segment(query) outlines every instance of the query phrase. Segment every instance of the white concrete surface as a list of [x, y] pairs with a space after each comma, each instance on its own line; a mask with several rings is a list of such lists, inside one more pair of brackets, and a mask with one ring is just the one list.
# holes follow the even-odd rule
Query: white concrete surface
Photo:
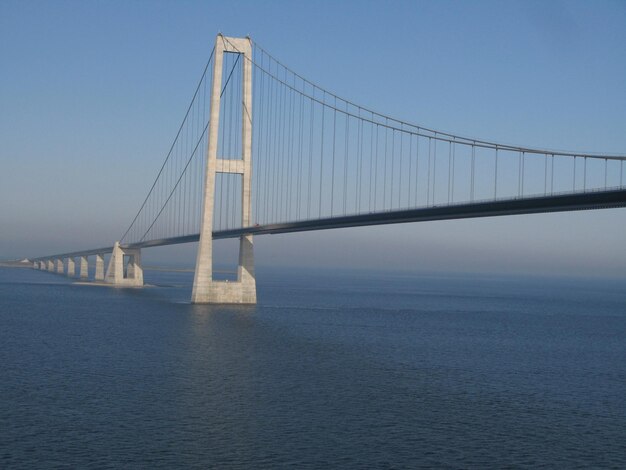
[[104, 254], [98, 254], [96, 255], [95, 276], [95, 280], [98, 281], [103, 281], [104, 279]]
[[[121, 248], [119, 242], [115, 241], [113, 251], [108, 266], [105, 278], [106, 283], [118, 286], [133, 287], [143, 286], [143, 273], [141, 265], [141, 254], [140, 249], [133, 249]], [[125, 273], [124, 266], [124, 256], [128, 256], [129, 260]]]
[[[251, 226], [252, 136], [252, 86], [251, 41], [247, 38], [231, 38], [217, 35], [214, 56], [213, 79], [210, 104], [210, 118], [204, 193], [204, 200], [195, 273], [192, 292], [192, 303], [227, 303], [250, 304], [256, 303], [256, 283], [254, 269], [253, 239], [251, 235], [240, 238], [238, 277], [237, 282], [222, 282], [213, 280], [212, 236], [216, 173], [234, 173], [242, 175], [242, 226]], [[242, 160], [232, 165], [233, 160], [217, 158], [220, 112], [220, 97], [222, 82], [224, 51], [244, 54], [242, 65]]]
[[88, 277], [88, 257], [86, 256], [81, 256], [80, 259], [79, 271], [79, 275], [80, 279], [87, 279]]
[[69, 277], [74, 277], [75, 275], [75, 262], [74, 258], [70, 257], [68, 259], [67, 257], [67, 262], [66, 275]]

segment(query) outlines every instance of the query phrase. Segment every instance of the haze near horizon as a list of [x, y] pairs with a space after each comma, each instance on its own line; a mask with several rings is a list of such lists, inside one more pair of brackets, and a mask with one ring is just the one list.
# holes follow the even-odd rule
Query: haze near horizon
[[[128, 225], [154, 179], [175, 134], [218, 31], [231, 36], [250, 36], [295, 71], [347, 99], [416, 124], [499, 142], [566, 150], [624, 153], [626, 149], [626, 50], [626, 6], [618, 2], [479, 2], [399, 2], [389, 5], [373, 2], [318, 2], [305, 4], [232, 2], [227, 5], [156, 3], [4, 2], [0, 6], [0, 55], [5, 71], [0, 77], [0, 165], [1, 259], [34, 256], [112, 244]], [[315, 266], [433, 271], [568, 274], [626, 277], [626, 259], [621, 253], [626, 225], [625, 209], [380, 226], [255, 238], [258, 266]], [[145, 263], [193, 264], [195, 245], [145, 251]], [[225, 242], [217, 262], [228, 261], [232, 251]]]

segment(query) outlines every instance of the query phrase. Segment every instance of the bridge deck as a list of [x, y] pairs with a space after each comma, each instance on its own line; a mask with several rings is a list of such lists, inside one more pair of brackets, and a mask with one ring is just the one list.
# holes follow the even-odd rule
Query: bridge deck
[[[626, 207], [626, 189], [616, 189], [614, 190], [510, 199], [497, 201], [467, 203], [355, 215], [263, 225], [213, 232], [213, 239], [235, 238], [247, 234], [257, 235], [286, 233], [374, 225], [484, 217], [584, 210]], [[185, 236], [146, 241], [127, 245], [130, 248], [144, 248], [194, 242], [199, 241], [199, 233]]]
[[[235, 238], [247, 234], [258, 235], [288, 233], [328, 229], [428, 221], [543, 213], [626, 207], [626, 189], [621, 188], [612, 190], [508, 199], [504, 200], [454, 204], [401, 210], [288, 222], [217, 231], [213, 232], [213, 239]], [[145, 248], [195, 242], [199, 241], [199, 233], [183, 236], [152, 240], [123, 245], [126, 248]], [[77, 257], [112, 252], [113, 247], [97, 248], [60, 254], [32, 259], [38, 261], [43, 259]]]

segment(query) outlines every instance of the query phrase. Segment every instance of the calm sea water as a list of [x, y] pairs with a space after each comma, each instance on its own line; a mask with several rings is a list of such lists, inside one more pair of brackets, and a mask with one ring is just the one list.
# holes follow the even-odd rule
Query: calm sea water
[[191, 274], [146, 272], [146, 281], [158, 286], [136, 290], [77, 285], [59, 275], [22, 269], [0, 269], [0, 468], [92, 467], [301, 468], [538, 467], [626, 467], [626, 282], [427, 277], [317, 272], [260, 271], [258, 280], [259, 304], [254, 307], [222, 307], [189, 305]]

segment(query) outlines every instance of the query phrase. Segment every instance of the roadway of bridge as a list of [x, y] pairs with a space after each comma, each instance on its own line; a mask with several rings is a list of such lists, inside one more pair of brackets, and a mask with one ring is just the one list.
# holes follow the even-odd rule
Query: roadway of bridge
[[[626, 207], [626, 189], [620, 189], [575, 193], [490, 201], [484, 201], [381, 212], [280, 223], [217, 231], [213, 232], [213, 239], [234, 238], [249, 234], [256, 235], [277, 234], [341, 228], [429, 221], [544, 213], [617, 208]], [[195, 242], [199, 241], [199, 233], [183, 236], [152, 240], [123, 245], [126, 248], [145, 248]], [[54, 258], [64, 258], [93, 255], [112, 252], [112, 246], [47, 256], [33, 259], [33, 261]]]
[[[621, 188], [614, 190], [553, 195], [493, 201], [484, 201], [401, 210], [315, 219], [255, 226], [213, 232], [213, 239], [235, 238], [245, 235], [260, 235], [301, 232], [316, 230], [325, 230], [333, 228], [361, 227], [372, 225], [380, 225], [439, 220], [467, 219], [481, 217], [492, 217], [506, 215], [533, 214], [600, 209], [612, 209], [626, 206], [626, 189]], [[196, 242], [200, 239], [200, 233], [196, 234], [145, 241], [121, 245], [125, 248], [146, 248]], [[71, 258], [79, 256], [90, 256], [114, 251], [110, 246], [35, 258], [31, 261], [37, 261], [54, 258]]]
[[[316, 219], [272, 224], [218, 231], [213, 232], [213, 239], [235, 238], [246, 234], [257, 235], [289, 233], [329, 229], [428, 221], [545, 213], [616, 208], [626, 207], [626, 189], [621, 189], [530, 197], [492, 201], [487, 201], [426, 207], [420, 208]], [[194, 242], [199, 240], [199, 233], [185, 236], [145, 241], [124, 246], [130, 248], [144, 248]], [[90, 254], [104, 252], [100, 251], [90, 251]]]

